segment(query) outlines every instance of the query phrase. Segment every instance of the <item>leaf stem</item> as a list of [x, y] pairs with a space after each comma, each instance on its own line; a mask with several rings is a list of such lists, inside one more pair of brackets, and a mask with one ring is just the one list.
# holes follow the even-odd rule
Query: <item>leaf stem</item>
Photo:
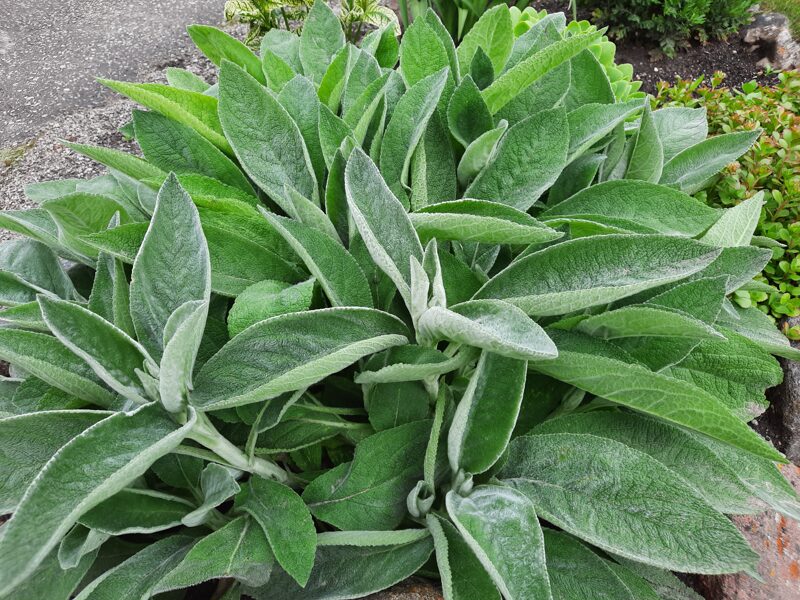
[[289, 480], [289, 474], [283, 469], [274, 463], [259, 457], [248, 458], [246, 454], [217, 431], [206, 415], [198, 413], [196, 423], [188, 437], [204, 446], [222, 458], [235, 468], [262, 476], [269, 479], [274, 479], [283, 483]]

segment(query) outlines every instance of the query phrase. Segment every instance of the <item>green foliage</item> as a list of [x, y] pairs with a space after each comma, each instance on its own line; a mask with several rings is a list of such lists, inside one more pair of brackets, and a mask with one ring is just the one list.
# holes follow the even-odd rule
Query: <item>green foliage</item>
[[[245, 23], [250, 27], [244, 43], [251, 47], [258, 47], [265, 35], [272, 30], [277, 30], [273, 36], [277, 38], [283, 35], [280, 31], [295, 32], [299, 33], [302, 29], [313, 5], [314, 0], [227, 0], [224, 7], [225, 21]], [[360, 40], [366, 31], [372, 28], [380, 29], [392, 25], [397, 26], [397, 17], [392, 10], [380, 4], [378, 0], [342, 0], [339, 17], [348, 40], [353, 41]]]
[[750, 8], [757, 4], [756, 0], [594, 0], [588, 3], [599, 21], [610, 26], [611, 35], [619, 39], [641, 39], [659, 46], [666, 55], [673, 56], [678, 48], [687, 44], [693, 39], [705, 41], [711, 38], [721, 38], [735, 33], [751, 19]]
[[[754, 305], [776, 319], [800, 316], [800, 228], [797, 223], [800, 212], [800, 77], [796, 72], [780, 73], [774, 86], [759, 86], [755, 82], [745, 84], [741, 91], [723, 87], [723, 74], [716, 74], [706, 85], [703, 80], [677, 82], [673, 85], [662, 84], [655, 105], [667, 107], [701, 107], [707, 111], [709, 129], [713, 134], [728, 133], [736, 130], [761, 128], [763, 132], [751, 150], [738, 161], [725, 169], [714, 185], [697, 195], [712, 206], [726, 208], [739, 205], [763, 191], [763, 205], [755, 232], [759, 243], [772, 251], [772, 259], [752, 288], [737, 293], [734, 299], [743, 309]], [[797, 339], [800, 331], [786, 330], [790, 336]]]
[[11, 364], [0, 384], [0, 509], [13, 513], [0, 536], [0, 598], [189, 598], [200, 584], [217, 586], [214, 597], [299, 600], [366, 597], [414, 574], [439, 578], [446, 599], [659, 598], [692, 596], [668, 570], [704, 573], [755, 572], [756, 555], [726, 516], [772, 509], [800, 518], [800, 500], [775, 465], [786, 460], [746, 424], [766, 409], [764, 390], [782, 379], [776, 358], [800, 356], [761, 311], [735, 304], [770, 258], [771, 251], [752, 244], [761, 198], [718, 209], [690, 197], [750, 147], [756, 133], [733, 131], [708, 139], [704, 111], [652, 108], [642, 100], [617, 101], [609, 78], [589, 49], [601, 32], [571, 34], [560, 16], [544, 18], [515, 38], [506, 5], [489, 10], [457, 47], [432, 10], [417, 20], [399, 46], [390, 25], [353, 46], [327, 4], [316, 2], [301, 34], [266, 35], [260, 57], [234, 39], [206, 28], [191, 29], [199, 47], [220, 65], [219, 84], [212, 89], [173, 71], [167, 85], [111, 83], [150, 110], [136, 113], [132, 130], [145, 158], [89, 147], [76, 148], [109, 167], [109, 174], [87, 181], [43, 182], [28, 189], [38, 208], [0, 213], [0, 224], [26, 237], [0, 247], [0, 359]]
[[[642, 82], [633, 81], [633, 67], [629, 64], [619, 64], [615, 63], [616, 45], [604, 35], [588, 48], [601, 65], [613, 88], [616, 98], [621, 102], [636, 98], [644, 98], [644, 93], [639, 91]], [[548, 13], [544, 10], [536, 11], [533, 7], [528, 7], [522, 10], [515, 6], [510, 8], [514, 33], [518, 37], [522, 36], [534, 25], [547, 17]], [[597, 31], [597, 27], [587, 21], [570, 20], [566, 28], [566, 35], [579, 35]]]

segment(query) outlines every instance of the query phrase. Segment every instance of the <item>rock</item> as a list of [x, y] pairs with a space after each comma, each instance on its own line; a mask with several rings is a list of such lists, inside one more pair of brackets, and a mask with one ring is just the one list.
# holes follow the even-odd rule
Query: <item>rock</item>
[[791, 32], [789, 18], [779, 13], [763, 13], [757, 15], [752, 24], [743, 30], [742, 35], [744, 42], [750, 45], [753, 51], [757, 51], [762, 58], [758, 65], [781, 70], [788, 70], [800, 66], [800, 43], [793, 40]]
[[443, 600], [442, 594], [439, 588], [430, 581], [415, 577], [413, 577], [385, 591], [370, 595], [366, 600]]
[[[796, 464], [800, 464], [800, 362], [784, 359], [780, 359], [784, 372], [784, 379], [781, 385], [769, 391], [770, 409], [758, 420], [768, 422], [767, 431], [763, 431], [759, 425], [758, 430], [772, 441], [780, 451], [784, 453], [789, 460]], [[784, 326], [791, 327], [800, 325], [800, 317], [787, 319], [783, 322]], [[800, 348], [800, 342], [792, 342], [793, 347]]]
[[[734, 521], [752, 546], [760, 555], [759, 573], [765, 582], [762, 583], [744, 574], [699, 577], [697, 581], [698, 588], [708, 600], [800, 600], [800, 523], [772, 511], [768, 511], [759, 515], [734, 517]], [[800, 493], [800, 467], [793, 465], [782, 465], [781, 471]]]

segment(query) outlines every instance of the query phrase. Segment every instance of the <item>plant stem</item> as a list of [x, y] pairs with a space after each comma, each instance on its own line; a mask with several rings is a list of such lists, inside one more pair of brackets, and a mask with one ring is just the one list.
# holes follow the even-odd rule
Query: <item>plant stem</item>
[[270, 461], [257, 457], [249, 459], [243, 451], [229, 441], [215, 429], [208, 417], [198, 412], [197, 422], [188, 437], [199, 443], [215, 453], [235, 468], [262, 476], [269, 479], [274, 479], [283, 483], [287, 482], [291, 478], [285, 470]]

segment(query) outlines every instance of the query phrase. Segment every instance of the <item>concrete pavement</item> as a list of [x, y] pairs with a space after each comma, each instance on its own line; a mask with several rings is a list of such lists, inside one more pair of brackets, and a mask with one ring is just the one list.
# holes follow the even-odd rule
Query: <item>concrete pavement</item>
[[191, 52], [192, 44], [185, 31], [186, 26], [193, 23], [217, 24], [222, 20], [223, 0], [41, 0], [34, 2], [15, 0], [0, 0], [0, 148], [19, 144], [32, 137], [47, 123], [76, 110], [104, 104], [114, 95], [95, 82], [95, 77], [131, 80]]

